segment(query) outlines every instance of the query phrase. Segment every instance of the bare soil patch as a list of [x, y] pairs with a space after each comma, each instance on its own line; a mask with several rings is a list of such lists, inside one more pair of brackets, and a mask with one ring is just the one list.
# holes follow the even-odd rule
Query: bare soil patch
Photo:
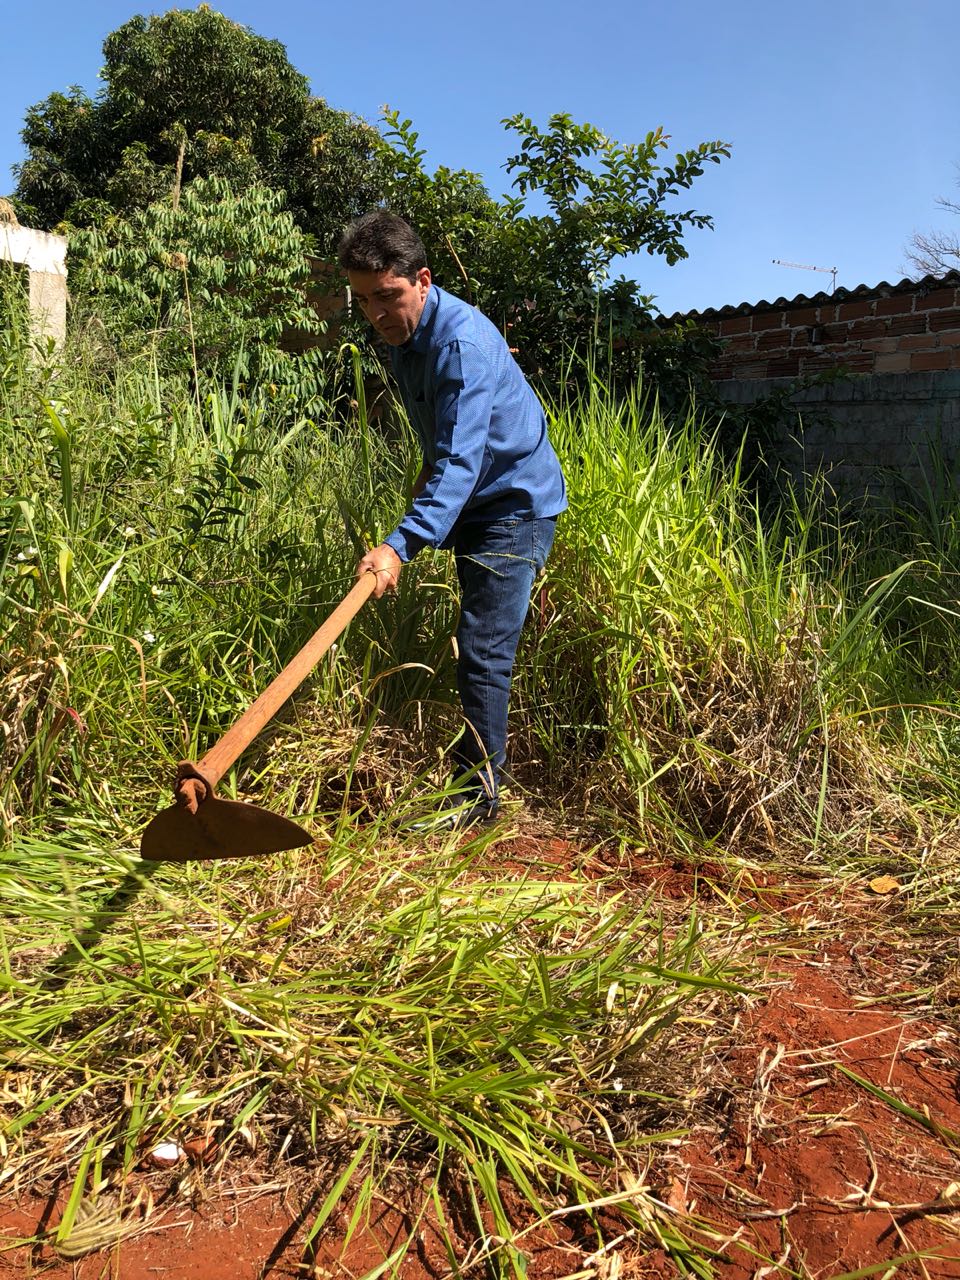
[[[725, 1065], [734, 1083], [735, 1102], [728, 1124], [713, 1131], [700, 1131], [663, 1163], [673, 1166], [671, 1186], [678, 1205], [723, 1224], [731, 1235], [718, 1274], [728, 1280], [758, 1276], [764, 1258], [775, 1260], [788, 1275], [830, 1276], [928, 1251], [940, 1258], [905, 1262], [899, 1275], [960, 1277], [960, 1060], [954, 1027], [928, 1016], [907, 1016], [864, 1001], [864, 986], [893, 986], [896, 980], [892, 959], [876, 963], [869, 982], [858, 971], [847, 942], [838, 940], [808, 960], [780, 959], [772, 963], [769, 995], [741, 1020], [740, 1041]], [[846, 1074], [850, 1072], [920, 1114], [912, 1120]]]

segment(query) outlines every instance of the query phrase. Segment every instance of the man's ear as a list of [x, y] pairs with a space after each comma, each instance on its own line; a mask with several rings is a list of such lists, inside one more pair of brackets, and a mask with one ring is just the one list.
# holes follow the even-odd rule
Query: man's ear
[[418, 270], [417, 281], [422, 291], [424, 297], [430, 288], [432, 280], [431, 272], [429, 267], [423, 267]]

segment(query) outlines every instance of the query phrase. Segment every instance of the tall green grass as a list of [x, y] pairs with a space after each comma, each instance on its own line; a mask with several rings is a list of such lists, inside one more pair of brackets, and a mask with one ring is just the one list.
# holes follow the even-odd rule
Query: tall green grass
[[[402, 816], [428, 800], [443, 765], [406, 753], [411, 772], [392, 787], [390, 813], [358, 824], [353, 811], [364, 747], [387, 725], [425, 716], [454, 732], [445, 677], [455, 613], [449, 566], [441, 555], [405, 575], [397, 597], [366, 611], [290, 713], [226, 782], [281, 808], [312, 811], [327, 853], [151, 873], [133, 855], [141, 826], [162, 800], [176, 758], [200, 754], [287, 659], [349, 585], [359, 549], [394, 522], [416, 464], [404, 432], [359, 450], [372, 431], [365, 418], [287, 421], [265, 394], [160, 384], [148, 368], [109, 367], [101, 379], [76, 347], [53, 369], [27, 357], [25, 343], [0, 384], [0, 449], [14, 487], [4, 508], [2, 605], [3, 811], [7, 844], [0, 864], [3, 1064], [16, 1089], [4, 1096], [5, 1177], [67, 1181], [70, 1191], [55, 1243], [69, 1257], [132, 1227], [111, 1211], [130, 1172], [157, 1136], [215, 1132], [224, 1161], [255, 1141], [293, 1171], [317, 1163], [322, 1194], [310, 1232], [320, 1232], [343, 1199], [358, 1230], [376, 1195], [408, 1169], [429, 1170], [427, 1207], [444, 1224], [453, 1193], [466, 1197], [478, 1243], [504, 1275], [524, 1272], [500, 1184], [509, 1178], [536, 1218], [605, 1196], [621, 1168], [641, 1169], [656, 1122], [639, 1138], [623, 1116], [667, 1114], [645, 1085], [624, 1097], [620, 1076], [649, 1054], [663, 1055], [706, 997], [733, 991], [725, 942], [714, 950], [694, 919], [665, 935], [655, 912], [574, 881], [510, 879], [473, 868], [491, 837], [458, 849], [403, 836]], [[623, 1212], [682, 1258], [694, 1247], [638, 1193]]]
[[763, 851], [798, 840], [816, 842], [846, 829], [854, 811], [894, 799], [904, 770], [920, 766], [930, 725], [956, 691], [960, 665], [955, 645], [938, 671], [924, 669], [923, 654], [895, 624], [919, 549], [905, 537], [885, 549], [882, 563], [862, 524], [845, 524], [815, 493], [803, 506], [788, 494], [778, 509], [763, 508], [739, 466], [694, 419], [668, 423], [638, 394], [616, 397], [597, 385], [592, 392], [553, 411], [551, 428], [570, 480], [571, 502], [548, 573], [549, 608], [525, 653], [530, 680], [523, 683], [524, 729], [538, 749], [553, 782], [573, 789], [585, 804], [656, 829], [663, 836]]
[[[240, 396], [237, 386], [208, 389], [196, 400], [186, 387], [159, 386], [148, 370], [119, 369], [103, 391], [83, 371], [62, 370], [52, 389], [29, 367], [9, 377], [1, 389], [3, 471], [13, 479], [0, 532], [4, 573], [0, 628], [8, 663], [2, 684], [8, 732], [0, 794], [8, 826], [45, 813], [51, 784], [63, 800], [94, 806], [107, 789], [155, 786], [175, 756], [195, 754], [235, 717], [346, 592], [365, 537], [394, 518], [401, 504], [407, 456], [380, 449], [375, 473], [356, 470], [357, 424], [289, 420], [273, 409], [268, 396]], [[360, 695], [408, 649], [421, 665], [382, 684], [377, 697], [389, 705], [425, 683], [424, 669], [439, 660], [450, 632], [450, 590], [418, 590], [412, 576], [398, 598], [365, 615], [361, 641], [327, 663], [319, 676], [333, 729], [360, 709]]]
[[[817, 841], [844, 826], [852, 810], [896, 786], [897, 772], [920, 778], [928, 751], [940, 764], [960, 663], [949, 625], [949, 584], [960, 560], [944, 522], [927, 520], [940, 542], [904, 526], [898, 544], [880, 548], [814, 500], [763, 512], [739, 466], [694, 419], [667, 423], [639, 394], [615, 396], [597, 383], [576, 401], [559, 401], [550, 428], [567, 473], [571, 499], [521, 651], [513, 716], [514, 770], [523, 784], [676, 836], [759, 849], [792, 833]], [[22, 345], [0, 381], [1, 465], [10, 482], [0, 527], [0, 634], [8, 657], [0, 687], [5, 729], [0, 797], [7, 827], [48, 813], [51, 786], [59, 804], [103, 805], [105, 793], [155, 786], [175, 758], [201, 752], [278, 670], [348, 587], [359, 552], [394, 526], [418, 463], [410, 434], [398, 419], [384, 427], [367, 421], [364, 402], [330, 421], [292, 419], [268, 395], [235, 384], [199, 390], [158, 383], [148, 367], [112, 366], [106, 378], [79, 355], [55, 374], [23, 359]], [[448, 556], [434, 553], [405, 570], [398, 595], [365, 610], [317, 677], [313, 738], [325, 718], [333, 738], [357, 730], [372, 713], [420, 746], [455, 733], [450, 676], [456, 604]], [[935, 637], [917, 616], [936, 618]]]

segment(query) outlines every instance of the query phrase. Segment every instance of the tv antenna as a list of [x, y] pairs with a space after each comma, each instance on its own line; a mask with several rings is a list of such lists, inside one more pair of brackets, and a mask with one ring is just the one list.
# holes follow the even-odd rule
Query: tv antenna
[[790, 268], [803, 269], [831, 274], [832, 278], [831, 293], [835, 293], [838, 268], [834, 267], [830, 268], [812, 265], [795, 263], [777, 259], [771, 260], [775, 264]]

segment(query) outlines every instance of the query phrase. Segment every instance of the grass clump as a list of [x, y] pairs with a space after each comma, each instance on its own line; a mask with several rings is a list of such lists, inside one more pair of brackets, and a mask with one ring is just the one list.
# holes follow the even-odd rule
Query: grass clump
[[[660, 841], [704, 844], [760, 855], [832, 841], [872, 813], [882, 822], [909, 821], [900, 785], [906, 772], [921, 772], [937, 742], [917, 727], [935, 720], [936, 704], [955, 687], [959, 667], [922, 676], [916, 653], [891, 626], [914, 564], [907, 547], [878, 570], [873, 547], [856, 543], [857, 527], [843, 524], [814, 493], [806, 507], [790, 500], [773, 511], [762, 508], [738, 466], [695, 421], [667, 423], [637, 395], [615, 398], [599, 386], [591, 397], [562, 405], [554, 414], [554, 432], [570, 478], [571, 508], [547, 575], [551, 620], [541, 627], [528, 661], [537, 686], [526, 695], [529, 726], [556, 781], [578, 790], [584, 804], [653, 829]], [[926, 703], [917, 707], [920, 678]]]
[[[84, 1151], [94, 1150], [103, 1183], [130, 1173], [144, 1154], [144, 1140], [213, 1132], [225, 1154], [243, 1131], [310, 1184], [332, 1185], [350, 1167], [350, 1192], [362, 1207], [376, 1193], [405, 1186], [412, 1217], [454, 1186], [474, 1208], [476, 1230], [510, 1240], [513, 1228], [500, 1188], [506, 1177], [539, 1219], [562, 1207], [602, 1199], [623, 1172], [641, 1186], [650, 1143], [671, 1135], [649, 1130], [650, 1117], [670, 1114], [667, 1098], [631, 1081], [646, 1079], [680, 1055], [700, 1056], [704, 1012], [718, 996], [737, 993], [742, 972], [727, 943], [703, 931], [694, 917], [666, 933], [654, 903], [639, 904], [577, 879], [504, 878], [477, 870], [489, 836], [462, 847], [414, 851], [364, 827], [332, 844], [325, 859], [301, 853], [274, 860], [269, 888], [263, 867], [237, 864], [230, 876], [204, 864], [153, 875], [129, 870], [127, 888], [104, 905], [103, 897], [124, 862], [87, 838], [59, 844], [23, 839], [3, 868], [2, 893], [20, 906], [17, 931], [6, 937], [4, 1023], [7, 1069], [18, 1082], [19, 1113], [8, 1126], [8, 1175], [24, 1180], [71, 1178]], [[656, 1232], [657, 1219], [625, 1203], [626, 1221]], [[522, 1274], [522, 1253], [505, 1245], [503, 1266]], [[409, 1184], [413, 1170], [432, 1197], [417, 1204]]]

